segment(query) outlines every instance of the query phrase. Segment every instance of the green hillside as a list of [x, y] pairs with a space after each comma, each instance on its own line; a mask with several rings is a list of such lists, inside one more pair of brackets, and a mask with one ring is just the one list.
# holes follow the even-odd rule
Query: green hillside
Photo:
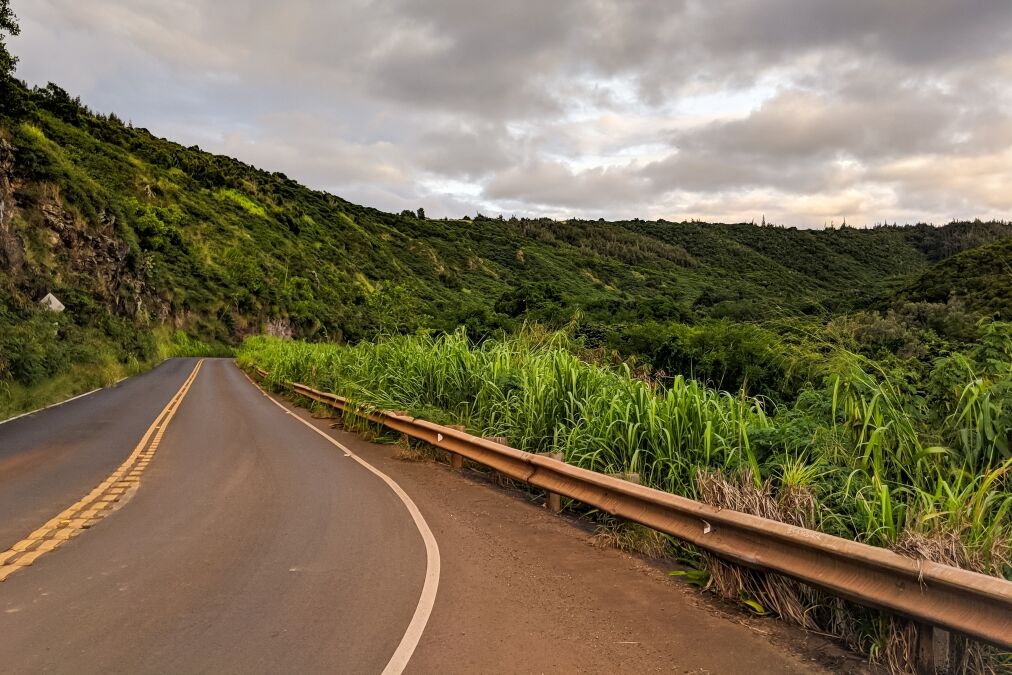
[[[664, 340], [650, 338], [648, 348], [624, 349], [630, 328], [648, 322], [689, 326], [719, 320], [762, 322], [800, 316], [820, 324], [839, 314], [888, 303], [889, 295], [944, 256], [1012, 233], [1012, 226], [1001, 223], [954, 223], [938, 229], [925, 225], [868, 229], [802, 230], [739, 224], [577, 221], [474, 218], [450, 220], [380, 212], [304, 186], [284, 176], [155, 137], [114, 117], [93, 114], [56, 85], [30, 90], [11, 79], [4, 86], [14, 91], [0, 119], [0, 197], [4, 204], [0, 241], [0, 377], [11, 386], [32, 386], [86, 362], [141, 365], [159, 355], [188, 348], [192, 340], [229, 345], [253, 333], [271, 332], [307, 338], [351, 341], [423, 328], [450, 330], [463, 324], [475, 340], [526, 321], [575, 326], [593, 344], [606, 344], [648, 358]], [[50, 291], [68, 307], [57, 322], [36, 303]], [[934, 293], [931, 301], [946, 302], [947, 294]]]
[[970, 310], [1005, 321], [1012, 320], [1012, 237], [963, 252], [929, 268], [899, 293], [899, 297], [915, 301], [936, 303], [947, 301], [950, 296], [962, 298]]

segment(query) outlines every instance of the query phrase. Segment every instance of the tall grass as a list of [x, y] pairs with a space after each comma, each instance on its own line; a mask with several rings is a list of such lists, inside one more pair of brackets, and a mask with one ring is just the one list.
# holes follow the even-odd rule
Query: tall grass
[[301, 343], [260, 337], [248, 339], [239, 352], [240, 364], [264, 367], [276, 381], [297, 380], [343, 395], [362, 405], [404, 411], [446, 423], [462, 424], [478, 435], [505, 437], [514, 447], [533, 452], [562, 452], [567, 462], [604, 473], [638, 473], [645, 484], [690, 497], [700, 496], [696, 478], [701, 470], [748, 478], [757, 488], [769, 479], [776, 492], [804, 490], [820, 500], [819, 522], [833, 533], [890, 546], [912, 527], [922, 532], [966, 521], [964, 543], [972, 550], [999, 554], [980, 571], [1008, 575], [1008, 558], [1002, 550], [1011, 535], [1008, 442], [1010, 430], [1008, 399], [1012, 370], [989, 370], [998, 374], [952, 385], [953, 411], [939, 415], [935, 425], [924, 393], [907, 390], [872, 363], [844, 352], [837, 356], [825, 389], [809, 393], [822, 404], [777, 411], [767, 400], [712, 389], [678, 375], [662, 384], [634, 377], [627, 366], [605, 366], [580, 360], [565, 334], [528, 330], [515, 337], [472, 345], [462, 333], [400, 337], [352, 346]]
[[699, 465], [729, 468], [748, 466], [758, 469], [758, 462], [750, 447], [748, 434], [771, 425], [759, 401], [719, 392], [678, 376], [665, 388], [632, 377], [628, 368], [612, 369], [583, 362], [566, 348], [562, 334], [527, 334], [520, 339], [490, 342], [474, 349], [461, 333], [436, 337], [409, 337], [348, 347], [285, 342], [261, 338], [249, 339], [240, 351], [240, 363], [260, 365], [272, 373], [272, 378], [305, 381], [368, 406], [408, 411], [446, 422], [458, 423], [481, 435], [506, 437], [514, 447], [533, 452], [563, 452], [566, 461], [598, 471], [639, 473], [644, 482], [675, 492], [692, 493], [693, 473]]

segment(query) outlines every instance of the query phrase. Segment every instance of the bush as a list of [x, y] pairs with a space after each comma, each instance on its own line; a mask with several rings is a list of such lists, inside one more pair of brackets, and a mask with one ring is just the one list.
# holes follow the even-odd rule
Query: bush
[[726, 320], [707, 320], [693, 326], [679, 323], [646, 323], [629, 327], [608, 336], [607, 344], [621, 352], [637, 354], [666, 376], [678, 375], [698, 379], [720, 389], [745, 392], [783, 402], [792, 400], [807, 382], [817, 381], [822, 357], [814, 348], [790, 342], [785, 334], [779, 334], [757, 325]]

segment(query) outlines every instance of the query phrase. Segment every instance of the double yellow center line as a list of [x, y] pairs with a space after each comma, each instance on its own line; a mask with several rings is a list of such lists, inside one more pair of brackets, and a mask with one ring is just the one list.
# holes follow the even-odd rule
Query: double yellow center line
[[181, 387], [157, 417], [127, 459], [106, 479], [87, 495], [4, 552], [0, 553], [0, 582], [21, 568], [31, 565], [42, 555], [57, 548], [113, 511], [116, 503], [133, 494], [139, 484], [141, 476], [156, 452], [166, 429], [197, 376], [203, 364], [201, 359]]

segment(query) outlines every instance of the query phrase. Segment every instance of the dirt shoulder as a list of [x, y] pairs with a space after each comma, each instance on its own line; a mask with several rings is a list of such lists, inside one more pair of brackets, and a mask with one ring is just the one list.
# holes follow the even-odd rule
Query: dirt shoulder
[[[578, 519], [556, 516], [521, 492], [496, 486], [485, 474], [466, 469], [459, 474], [443, 463], [397, 459], [398, 446], [365, 442], [359, 435], [331, 428], [331, 420], [313, 419], [313, 423], [394, 479], [414, 499], [438, 541], [442, 568], [436, 605], [408, 672], [610, 673], [621, 672], [730, 673], [869, 673], [864, 663], [829, 640], [771, 619], [757, 618], [665, 574], [670, 565], [593, 544], [593, 532]], [[308, 411], [296, 408], [296, 414], [311, 420]]]

